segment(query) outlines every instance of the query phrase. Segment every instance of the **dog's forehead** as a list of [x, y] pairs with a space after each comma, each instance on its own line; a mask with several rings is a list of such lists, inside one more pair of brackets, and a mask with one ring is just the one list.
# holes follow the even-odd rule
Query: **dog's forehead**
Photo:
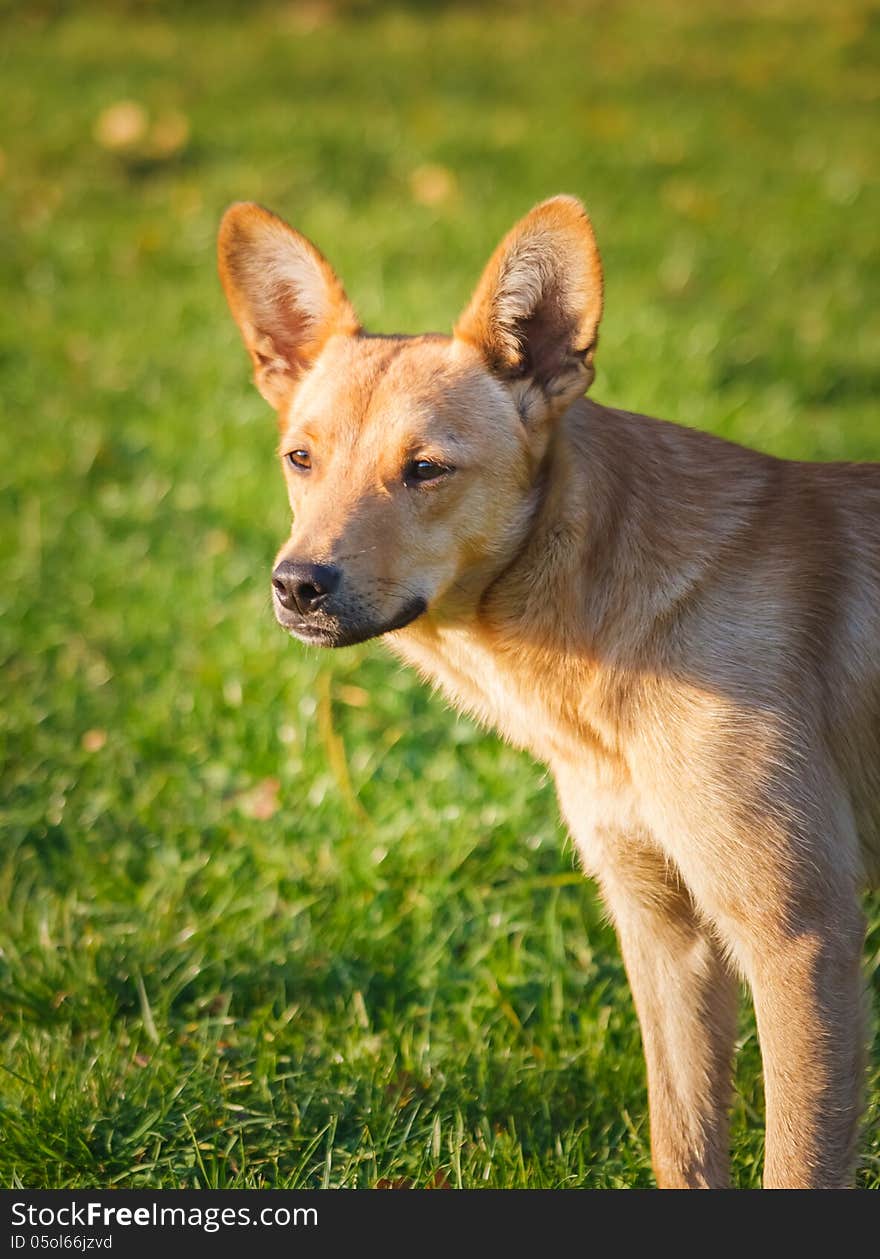
[[432, 421], [465, 411], [461, 404], [464, 395], [472, 395], [481, 375], [472, 364], [462, 363], [451, 338], [438, 335], [408, 337], [361, 336], [332, 338], [294, 395], [288, 417], [289, 426], [306, 424], [332, 435], [340, 427], [362, 430], [379, 422], [387, 433], [430, 425]]

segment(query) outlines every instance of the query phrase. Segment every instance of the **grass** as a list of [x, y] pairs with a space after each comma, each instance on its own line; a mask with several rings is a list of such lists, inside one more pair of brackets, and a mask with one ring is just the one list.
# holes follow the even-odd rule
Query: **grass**
[[[0, 862], [0, 1183], [6, 1186], [650, 1186], [644, 1074], [636, 1023], [615, 942], [591, 886], [578, 875], [543, 771], [449, 712], [375, 646], [327, 655], [294, 646], [274, 627], [267, 596], [268, 563], [288, 526], [270, 416], [254, 391], [214, 274], [213, 235], [226, 202], [255, 197], [287, 215], [331, 254], [368, 325], [377, 330], [448, 328], [500, 233], [533, 202], [560, 189], [582, 194], [594, 215], [609, 278], [597, 397], [700, 426], [780, 454], [809, 458], [880, 457], [876, 417], [880, 200], [877, 135], [880, 12], [868, 3], [687, 4], [432, 6], [78, 4], [3, 5], [0, 247], [3, 402], [0, 515], [7, 578], [0, 589], [4, 776]], [[762, 1151], [759, 1060], [751, 1014], [743, 1014], [733, 1135], [737, 1184], [758, 1184]], [[860, 1185], [880, 1187], [880, 1048], [875, 1041]], [[877, 999], [880, 918], [874, 901], [867, 964]]]

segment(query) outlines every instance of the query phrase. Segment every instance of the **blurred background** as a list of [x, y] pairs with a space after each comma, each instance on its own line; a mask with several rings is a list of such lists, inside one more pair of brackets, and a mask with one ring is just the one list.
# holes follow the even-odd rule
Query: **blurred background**
[[[6, 1186], [650, 1185], [644, 1075], [636, 1025], [616, 945], [558, 823], [552, 787], [540, 769], [450, 712], [375, 645], [326, 656], [293, 644], [273, 625], [268, 569], [288, 522], [271, 415], [255, 391], [214, 271], [215, 226], [228, 201], [256, 198], [289, 219], [331, 257], [367, 326], [376, 331], [448, 330], [500, 235], [536, 201], [561, 190], [581, 196], [593, 217], [606, 267], [607, 299], [594, 393], [600, 401], [702, 427], [787, 457], [878, 459], [880, 7], [860, 0], [453, 4], [278, 3], [0, 3], [0, 303], [2, 604], [2, 843], [0, 847], [0, 1183]], [[759, 1062], [751, 1015], [743, 1012], [734, 1130], [736, 1182], [758, 1183], [762, 1150]], [[860, 1184], [880, 1185], [880, 1052], [875, 1044]], [[874, 903], [867, 966], [877, 995], [880, 931]]]

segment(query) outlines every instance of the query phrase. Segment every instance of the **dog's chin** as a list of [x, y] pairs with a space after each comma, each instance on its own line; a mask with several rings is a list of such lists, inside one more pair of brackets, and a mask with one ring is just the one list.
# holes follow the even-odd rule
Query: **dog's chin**
[[367, 623], [361, 622], [348, 624], [328, 617], [321, 621], [292, 616], [276, 606], [276, 617], [280, 625], [291, 635], [307, 645], [331, 648], [352, 646], [406, 627], [424, 613], [427, 607], [426, 599], [420, 597], [410, 600], [390, 621], [379, 623]]

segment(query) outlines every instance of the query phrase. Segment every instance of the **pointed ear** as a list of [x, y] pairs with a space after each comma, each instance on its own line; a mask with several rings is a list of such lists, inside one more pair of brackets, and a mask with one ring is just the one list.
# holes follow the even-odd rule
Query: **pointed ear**
[[334, 270], [314, 245], [276, 216], [255, 203], [236, 203], [227, 210], [220, 225], [218, 244], [219, 270], [226, 296], [254, 364], [254, 379], [260, 393], [276, 409], [286, 401], [296, 380], [314, 360], [332, 333], [357, 333], [359, 323]]
[[490, 259], [471, 301], [455, 327], [455, 336], [477, 348], [491, 371], [509, 383], [525, 421], [558, 414], [584, 393], [594, 378], [593, 356], [602, 309], [602, 267], [591, 224], [581, 203], [575, 197], [559, 196], [539, 204], [507, 234]]

